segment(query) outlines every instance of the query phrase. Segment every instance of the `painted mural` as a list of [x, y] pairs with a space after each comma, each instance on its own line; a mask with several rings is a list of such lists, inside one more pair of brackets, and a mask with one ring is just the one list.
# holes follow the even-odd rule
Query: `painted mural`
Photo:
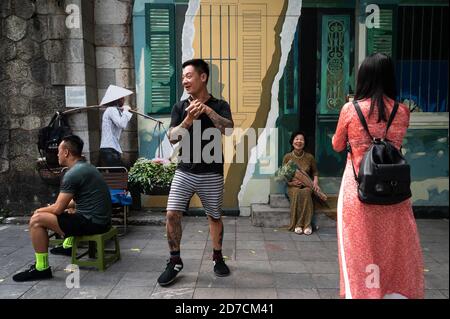
[[[242, 129], [233, 147], [224, 148], [225, 157], [232, 158], [234, 163], [225, 165], [225, 186], [224, 211], [240, 211], [240, 215], [249, 215], [251, 203], [267, 203], [269, 194], [285, 192], [283, 186], [275, 183], [272, 178], [281, 157], [289, 149], [288, 140], [291, 133], [300, 128], [307, 131], [308, 136], [313, 142], [312, 151], [318, 160], [322, 189], [331, 194], [338, 192], [346, 154], [337, 154], [331, 150], [331, 137], [334, 132], [339, 112], [348, 94], [354, 92], [356, 52], [361, 52], [361, 45], [369, 50], [395, 50], [376, 47], [378, 33], [368, 32], [368, 43], [356, 43], [355, 26], [358, 22], [355, 9], [356, 1], [352, 1], [246, 0], [159, 0], [135, 0], [133, 15], [134, 47], [135, 54], [137, 102], [139, 110], [165, 122], [161, 131], [152, 123], [138, 119], [140, 156], [151, 158], [158, 156], [175, 158], [177, 150], [165, 139], [164, 130], [169, 127], [171, 106], [177, 101], [186, 98], [180, 81], [182, 61], [192, 58], [203, 58], [210, 64], [208, 89], [213, 96], [227, 100], [230, 104], [236, 128]], [[412, 116], [412, 124], [403, 149], [413, 168], [413, 200], [416, 205], [448, 206], [448, 102], [441, 93], [440, 106], [424, 110], [434, 114], [438, 122]], [[166, 197], [154, 196], [144, 198], [144, 206], [165, 208]], [[237, 163], [235, 151], [239, 147], [249, 148], [243, 163]], [[381, 18], [394, 17], [394, 11], [385, 9]], [[201, 207], [200, 200], [194, 196], [190, 207]], [[252, 136], [249, 129], [255, 129], [259, 134]], [[253, 138], [259, 147], [250, 147]]]

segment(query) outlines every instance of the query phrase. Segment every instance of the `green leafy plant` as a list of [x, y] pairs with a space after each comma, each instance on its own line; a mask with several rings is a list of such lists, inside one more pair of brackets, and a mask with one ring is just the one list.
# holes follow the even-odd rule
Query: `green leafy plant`
[[150, 160], [145, 158], [139, 158], [131, 168], [129, 172], [129, 182], [130, 186], [139, 188], [142, 193], [147, 194], [152, 192], [156, 188], [169, 188], [175, 172], [177, 165], [167, 160], [157, 159]]

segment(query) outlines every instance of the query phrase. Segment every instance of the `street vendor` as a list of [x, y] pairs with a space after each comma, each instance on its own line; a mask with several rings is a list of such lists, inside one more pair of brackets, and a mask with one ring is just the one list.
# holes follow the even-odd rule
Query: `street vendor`
[[102, 121], [102, 127], [99, 160], [99, 166], [107, 167], [116, 166], [124, 166], [122, 159], [122, 151], [119, 142], [122, 131], [126, 128], [132, 116], [131, 110], [130, 106], [125, 104], [125, 97], [133, 94], [133, 92], [124, 88], [113, 85], [110, 85], [107, 90], [100, 104], [101, 105], [108, 106], [103, 114]]

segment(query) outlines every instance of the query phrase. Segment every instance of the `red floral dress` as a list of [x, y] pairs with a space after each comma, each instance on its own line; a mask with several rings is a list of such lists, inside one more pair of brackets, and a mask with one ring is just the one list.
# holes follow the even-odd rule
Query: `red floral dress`
[[[340, 296], [347, 298], [424, 298], [423, 260], [416, 223], [414, 218], [410, 199], [394, 205], [373, 205], [360, 202], [357, 193], [357, 185], [355, 181], [349, 153], [338, 198], [338, 221], [337, 225], [340, 274]], [[346, 103], [341, 111], [335, 135], [332, 140], [334, 150], [339, 152], [345, 150], [347, 139], [352, 147], [354, 165], [357, 174], [361, 160], [371, 141], [360, 122], [355, 109], [352, 103]], [[409, 110], [405, 105], [400, 104], [398, 111], [386, 137], [399, 149], [409, 124]], [[373, 137], [380, 138], [384, 136], [386, 122], [376, 123], [378, 116], [377, 107], [369, 119], [370, 99], [358, 101]], [[393, 100], [386, 98], [387, 116], [389, 116], [394, 104]]]

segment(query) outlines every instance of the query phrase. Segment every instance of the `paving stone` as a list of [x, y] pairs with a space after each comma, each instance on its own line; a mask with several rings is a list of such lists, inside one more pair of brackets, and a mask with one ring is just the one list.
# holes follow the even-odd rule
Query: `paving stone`
[[310, 289], [283, 289], [277, 288], [277, 293], [278, 299], [320, 299], [319, 293], [318, 293], [317, 289], [314, 288]]
[[126, 272], [117, 284], [116, 287], [126, 286], [137, 287], [149, 287], [154, 288], [157, 282], [157, 278], [160, 276], [161, 272]]
[[425, 288], [428, 289], [449, 289], [449, 275], [448, 273], [440, 274], [439, 273], [435, 274], [425, 273]]
[[332, 274], [339, 273], [339, 266], [338, 262], [322, 262], [318, 261], [308, 262], [303, 262], [308, 272], [316, 274]]
[[296, 261], [300, 262], [301, 260], [299, 253], [297, 250], [286, 250], [284, 251], [267, 251], [267, 254], [270, 261]]
[[249, 261], [254, 260], [262, 260], [260, 261], [268, 260], [268, 256], [266, 250], [258, 249], [246, 249], [242, 250], [236, 250], [236, 260], [240, 260], [244, 261], [245, 260]]
[[305, 288], [310, 289], [315, 288], [315, 285], [310, 274], [300, 274], [280, 273], [274, 273], [276, 288]]
[[132, 263], [128, 269], [128, 271], [133, 272], [160, 272], [164, 271], [167, 262], [167, 258], [155, 257], [151, 257], [153, 258], [141, 258], [137, 259]]
[[426, 289], [425, 292], [425, 299], [446, 299], [449, 297], [447, 297], [440, 292], [439, 290], [435, 289]]
[[239, 241], [243, 240], [244, 242], [245, 240], [252, 241], [260, 241], [264, 240], [264, 238], [263, 233], [238, 233], [240, 232], [236, 233], [236, 240]]
[[16, 299], [20, 297], [29, 290], [32, 286], [30, 285], [0, 285], [0, 299]]
[[253, 240], [249, 241], [243, 240], [239, 240], [237, 241], [236, 242], [236, 249], [241, 250], [245, 250], [249, 249], [253, 250], [258, 249], [265, 249], [265, 242], [263, 241], [257, 241]]
[[64, 296], [64, 299], [104, 299], [107, 297], [114, 287], [115, 286], [96, 286], [94, 287], [81, 287], [77, 289], [72, 289], [69, 293]]
[[272, 270], [277, 273], [308, 273], [308, 270], [304, 264], [304, 263], [297, 261], [276, 261], [272, 260], [270, 261], [272, 268]]
[[285, 251], [288, 250], [296, 250], [297, 247], [296, 247], [295, 243], [290, 240], [284, 241], [268, 241], [266, 240], [264, 245], [267, 252]]
[[[204, 255], [204, 249], [184, 249], [180, 252], [182, 253], [182, 257], [183, 259], [187, 258], [192, 259], [202, 259]], [[211, 254], [211, 252], [208, 252], [208, 254]], [[224, 253], [225, 255], [225, 252]]]
[[339, 293], [339, 289], [317, 289], [318, 292], [321, 299], [341, 299]]
[[156, 286], [150, 298], [153, 299], [192, 299], [194, 294], [194, 288], [187, 288], [169, 287], [163, 288], [165, 287]]
[[286, 241], [291, 240], [290, 234], [289, 233], [281, 232], [274, 232], [272, 233], [264, 233], [264, 240], [269, 241]]
[[226, 277], [218, 277], [211, 271], [209, 272], [200, 272], [198, 277], [197, 279], [196, 288], [233, 288], [235, 287], [235, 283], [234, 279], [235, 273], [232, 271], [230, 275]]
[[319, 242], [321, 241], [320, 237], [315, 233], [310, 234], [312, 235], [301, 235], [293, 233], [291, 235], [290, 233], [291, 240], [293, 240], [297, 242]]
[[337, 274], [312, 274], [312, 278], [314, 283], [317, 288], [330, 288], [328, 289], [335, 288], [339, 288], [339, 275]]
[[124, 277], [125, 273], [123, 272], [106, 272], [90, 271], [85, 277], [80, 280], [80, 287], [89, 287], [110, 286], [114, 286]]
[[237, 288], [235, 293], [235, 299], [276, 299], [277, 297], [277, 290], [274, 288], [260, 288], [256, 289], [252, 288]]
[[311, 261], [309, 262], [316, 261], [323, 261], [332, 262], [337, 261], [337, 253], [334, 253], [326, 251], [325, 252], [321, 251], [311, 251], [305, 252], [301, 251], [299, 252], [300, 260], [303, 261]]
[[272, 272], [272, 268], [271, 264], [267, 262], [255, 261], [249, 261], [237, 260], [235, 265], [236, 269], [238, 269], [243, 272], [259, 272], [270, 273]]
[[235, 299], [236, 294], [236, 290], [233, 288], [196, 288], [194, 292], [193, 299]]
[[48, 286], [37, 284], [31, 288], [24, 294], [19, 298], [22, 299], [62, 299], [65, 295], [71, 291], [69, 288], [57, 286]]
[[237, 270], [234, 274], [236, 288], [270, 288], [275, 287], [274, 277], [272, 273], [252, 272], [246, 272]]
[[241, 233], [262, 233], [262, 228], [251, 226], [246, 225], [242, 225], [238, 224], [237, 226], [236, 224], [236, 232]]
[[117, 286], [108, 294], [107, 299], [151, 299], [151, 297], [154, 287], [132, 286]]
[[204, 249], [206, 248], [206, 244], [205, 241], [201, 241], [197, 240], [186, 241], [182, 240], [181, 245], [181, 250], [184, 251], [184, 249]]

